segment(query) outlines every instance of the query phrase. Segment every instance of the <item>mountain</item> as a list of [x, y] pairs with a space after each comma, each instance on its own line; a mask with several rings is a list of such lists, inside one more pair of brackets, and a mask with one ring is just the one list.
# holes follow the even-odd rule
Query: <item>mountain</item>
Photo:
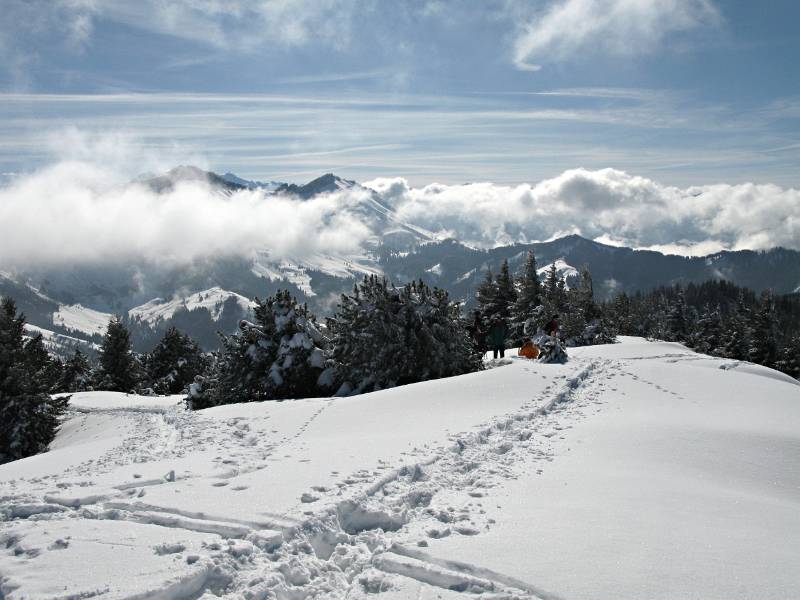
[[259, 189], [267, 191], [274, 191], [285, 184], [275, 181], [264, 182], [244, 179], [230, 172], [227, 172], [220, 177], [225, 181], [234, 185], [241, 186], [247, 189], [252, 190]]
[[172, 169], [163, 175], [145, 178], [141, 178], [137, 181], [157, 193], [171, 192], [177, 184], [185, 182], [201, 182], [228, 193], [250, 188], [246, 184], [245, 180], [241, 180], [243, 183], [228, 179], [215, 173], [203, 170], [193, 166], [186, 166], [182, 165]]
[[1, 465], [0, 593], [5, 599], [240, 598], [395, 600], [405, 598], [554, 600], [611, 598], [800, 599], [797, 559], [800, 547], [800, 385], [789, 377], [764, 367], [694, 353], [679, 344], [624, 337], [616, 344], [569, 349], [569, 361], [559, 366], [511, 357], [477, 373], [397, 387], [359, 396], [236, 404], [186, 412], [181, 396], [146, 397], [115, 392], [76, 392], [50, 452]]
[[209, 350], [217, 346], [216, 330], [231, 331], [248, 312], [249, 301], [285, 288], [307, 303], [320, 317], [333, 313], [341, 294], [351, 291], [355, 280], [370, 274], [382, 275], [398, 285], [416, 279], [446, 289], [470, 308], [477, 288], [488, 268], [497, 273], [503, 260], [508, 260], [513, 273], [519, 271], [529, 250], [535, 252], [541, 276], [552, 262], [568, 281], [586, 264], [593, 276], [596, 297], [603, 301], [622, 291], [630, 293], [666, 285], [722, 279], [759, 291], [768, 287], [781, 294], [800, 290], [800, 252], [778, 248], [765, 252], [737, 251], [690, 258], [606, 245], [574, 235], [546, 242], [478, 249], [453, 239], [438, 239], [434, 233], [402, 220], [378, 192], [330, 173], [302, 185], [282, 184], [271, 191], [259, 182], [249, 182], [228, 172], [223, 176], [191, 166], [181, 166], [159, 176], [149, 176], [139, 181], [157, 193], [165, 193], [181, 182], [201, 181], [223, 197], [249, 188], [263, 195], [264, 203], [284, 195], [306, 203], [325, 195], [326, 215], [358, 220], [371, 232], [362, 247], [351, 254], [309, 253], [302, 256], [274, 256], [270, 247], [255, 248], [247, 255], [212, 258], [178, 266], [141, 262], [137, 263], [31, 267], [0, 273], [0, 294], [14, 297], [32, 325], [60, 335], [82, 339], [89, 345], [97, 342], [106, 318], [115, 313], [130, 321], [137, 350], [150, 350], [156, 337], [170, 324], [178, 325]]
[[333, 193], [338, 191], [347, 190], [357, 187], [362, 187], [354, 181], [343, 179], [331, 173], [327, 173], [303, 185], [289, 184], [282, 184], [274, 191], [279, 194], [287, 194], [297, 196], [304, 199], [308, 199], [319, 194]]
[[382, 264], [385, 272], [394, 280], [406, 281], [421, 276], [427, 283], [448, 289], [457, 297], [470, 301], [487, 268], [497, 273], [503, 260], [508, 260], [513, 273], [521, 269], [529, 249], [535, 254], [541, 275], [548, 265], [555, 262], [561, 275], [569, 278], [583, 265], [588, 266], [593, 277], [595, 293], [598, 299], [608, 299], [617, 293], [643, 291], [663, 285], [698, 283], [712, 279], [725, 280], [759, 291], [768, 288], [779, 294], [794, 293], [800, 283], [800, 252], [779, 248], [763, 252], [747, 251], [722, 252], [704, 257], [685, 257], [605, 245], [574, 234], [549, 242], [505, 246], [487, 250], [470, 248], [454, 240], [449, 240], [421, 245], [409, 253], [388, 256]]

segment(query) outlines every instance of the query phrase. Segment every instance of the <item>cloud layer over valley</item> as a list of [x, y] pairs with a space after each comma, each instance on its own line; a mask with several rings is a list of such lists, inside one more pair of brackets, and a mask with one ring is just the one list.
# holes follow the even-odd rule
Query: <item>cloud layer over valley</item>
[[533, 185], [525, 184], [513, 187], [482, 183], [453, 186], [435, 184], [412, 189], [403, 178], [377, 179], [366, 184], [380, 192], [397, 211], [401, 219], [474, 245], [486, 247], [517, 242], [545, 240], [572, 233], [616, 245], [660, 250], [668, 253], [703, 255], [723, 249], [766, 249], [779, 246], [800, 250], [800, 191], [772, 185], [738, 184], [714, 184], [683, 189], [662, 185], [652, 180], [613, 169], [590, 170], [574, 169]]
[[[176, 265], [219, 256], [251, 256], [255, 250], [267, 250], [273, 259], [307, 257], [319, 254], [349, 255], [359, 253], [373, 232], [363, 206], [370, 193], [361, 186], [303, 200], [256, 190], [225, 194], [202, 181], [184, 181], [159, 194], [142, 183], [130, 183], [130, 175], [80, 159], [81, 154], [30, 174], [17, 177], [0, 189], [0, 257], [4, 269], [41, 265], [107, 263], [139, 261]], [[538, 183], [509, 186], [484, 183], [411, 187], [404, 178], [379, 178], [363, 184], [376, 191], [395, 212], [397, 220], [431, 231], [441, 238], [451, 237], [473, 246], [485, 248], [521, 242], [542, 241], [573, 233], [612, 244], [655, 249], [670, 253], [701, 255], [724, 249], [766, 249], [777, 246], [800, 249], [800, 191], [771, 185], [718, 184], [680, 189], [613, 169], [594, 170], [574, 169]]]

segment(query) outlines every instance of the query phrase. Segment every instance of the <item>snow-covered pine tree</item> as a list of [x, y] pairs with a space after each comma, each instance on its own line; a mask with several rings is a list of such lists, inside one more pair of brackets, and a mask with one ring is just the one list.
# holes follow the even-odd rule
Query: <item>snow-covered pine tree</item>
[[752, 316], [751, 335], [748, 353], [748, 360], [755, 363], [769, 367], [774, 367], [778, 357], [777, 326], [777, 318], [775, 312], [774, 300], [770, 290], [765, 290], [762, 294], [758, 310]]
[[445, 290], [429, 289], [422, 281], [414, 282], [399, 290], [375, 276], [369, 276], [356, 286], [352, 295], [343, 295], [338, 311], [328, 322], [328, 328], [331, 333], [332, 356], [337, 368], [338, 378], [342, 383], [338, 394], [358, 393], [478, 370], [481, 363], [459, 314], [459, 307], [451, 303]]
[[80, 349], [76, 349], [72, 356], [65, 363], [63, 368], [60, 382], [58, 387], [60, 392], [77, 392], [87, 390], [91, 384], [91, 369], [86, 355], [81, 352]]
[[698, 352], [711, 355], [718, 355], [720, 351], [720, 347], [722, 332], [722, 323], [719, 306], [713, 309], [706, 303], [697, 322], [690, 335], [689, 339], [693, 348]]
[[43, 338], [41, 334], [37, 334], [25, 342], [23, 349], [23, 360], [25, 361], [27, 371], [49, 392], [56, 392], [61, 378], [63, 366], [59, 359], [50, 355], [44, 344]]
[[496, 300], [497, 308], [497, 314], [506, 321], [510, 319], [513, 307], [517, 298], [517, 293], [514, 285], [514, 281], [509, 268], [508, 260], [507, 259], [502, 262], [500, 271], [496, 279], [497, 291], [497, 296]]
[[750, 325], [751, 321], [751, 311], [745, 301], [744, 293], [740, 291], [738, 296], [737, 305], [734, 311], [728, 318], [724, 326], [720, 351], [723, 357], [738, 360], [749, 360], [749, 351], [751, 346], [752, 332]]
[[53, 398], [48, 394], [47, 383], [39, 380], [25, 359], [23, 336], [25, 319], [23, 315], [17, 316], [15, 302], [10, 298], [3, 298], [0, 304], [0, 464], [45, 451], [59, 429], [60, 418], [66, 409], [68, 398]]
[[785, 373], [797, 379], [800, 379], [800, 332], [787, 341], [787, 342], [781, 353], [780, 358], [776, 364], [776, 368]]
[[498, 286], [491, 270], [487, 269], [484, 280], [479, 286], [477, 292], [477, 298], [478, 307], [484, 326], [488, 324], [492, 317], [498, 313], [498, 299], [499, 293]]
[[133, 392], [140, 380], [141, 366], [132, 351], [130, 333], [119, 317], [113, 317], [110, 321], [99, 352], [99, 363], [93, 378], [95, 389], [110, 391]]
[[547, 271], [543, 285], [543, 292], [545, 300], [551, 307], [557, 305], [558, 299], [558, 291], [557, 291], [559, 279], [555, 262], [553, 262], [550, 266]]
[[203, 356], [199, 347], [190, 337], [179, 332], [176, 327], [170, 326], [162, 338], [150, 354], [147, 361], [147, 371], [151, 386], [158, 394], [176, 394], [187, 388], [203, 370]]
[[304, 398], [324, 393], [329, 383], [323, 375], [327, 366], [324, 351], [326, 341], [314, 318], [305, 305], [300, 305], [288, 290], [279, 290], [275, 295], [263, 300], [256, 298], [254, 313], [255, 322], [240, 321], [238, 333], [222, 338], [223, 348], [216, 380], [208, 401], [210, 405], [292, 398]]
[[687, 316], [687, 307], [686, 303], [685, 292], [681, 286], [676, 286], [676, 293], [674, 301], [670, 303], [667, 319], [667, 329], [665, 339], [672, 341], [684, 342], [688, 339], [689, 333], [689, 326]]
[[517, 278], [518, 287], [517, 292], [517, 299], [511, 310], [511, 332], [510, 337], [514, 345], [519, 345], [525, 335], [525, 323], [534, 317], [536, 309], [541, 303], [541, 285], [538, 278], [536, 259], [532, 250], [527, 253], [526, 260], [521, 273]]

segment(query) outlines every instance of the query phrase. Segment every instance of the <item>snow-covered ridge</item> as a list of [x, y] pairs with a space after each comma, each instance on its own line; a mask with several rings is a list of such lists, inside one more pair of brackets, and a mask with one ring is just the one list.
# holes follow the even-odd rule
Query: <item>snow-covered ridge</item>
[[104, 334], [107, 328], [109, 320], [114, 316], [107, 313], [84, 307], [79, 304], [74, 305], [59, 305], [58, 311], [53, 314], [53, 321], [54, 325], [62, 326], [67, 329], [92, 335], [95, 334]]
[[699, 355], [679, 345], [624, 337], [619, 344], [572, 349], [566, 365], [546, 365], [514, 357], [497, 369], [358, 396], [223, 406], [193, 413], [184, 411], [178, 397], [149, 398], [101, 392], [75, 394], [72, 410], [49, 453], [0, 466], [0, 573], [0, 591], [7, 600], [35, 597], [184, 598], [208, 594], [255, 598], [341, 597], [382, 600], [414, 597], [535, 598], [706, 598], [783, 600], [800, 596], [794, 563], [800, 549], [800, 456], [800, 386], [786, 376], [762, 367]]
[[245, 310], [254, 307], [254, 302], [237, 293], [225, 290], [217, 286], [209, 289], [193, 293], [187, 296], [170, 300], [165, 300], [161, 298], [156, 298], [144, 304], [133, 308], [128, 311], [129, 316], [139, 318], [146, 323], [154, 324], [160, 320], [171, 319], [177, 310], [184, 308], [190, 311], [199, 308], [205, 308], [211, 313], [212, 319], [218, 320], [221, 315], [225, 303], [230, 298], [234, 298], [241, 309]]
[[557, 276], [566, 279], [580, 275], [578, 269], [565, 262], [563, 258], [559, 258], [555, 262], [539, 268], [536, 272], [543, 281], [552, 265], [555, 264]]

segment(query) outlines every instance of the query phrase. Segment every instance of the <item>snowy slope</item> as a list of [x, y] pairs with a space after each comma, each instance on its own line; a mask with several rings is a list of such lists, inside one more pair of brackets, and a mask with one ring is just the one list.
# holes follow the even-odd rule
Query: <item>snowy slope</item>
[[53, 323], [68, 329], [88, 334], [104, 334], [112, 315], [108, 313], [103, 312], [84, 307], [79, 304], [74, 305], [60, 305], [58, 311], [53, 314]]
[[59, 333], [28, 323], [26, 322], [24, 332], [26, 337], [31, 338], [37, 335], [42, 335], [43, 342], [46, 348], [52, 353], [63, 358], [70, 356], [77, 349], [81, 349], [84, 353], [88, 350], [98, 350], [99, 346], [83, 339]]
[[128, 312], [131, 317], [138, 317], [147, 323], [154, 324], [161, 319], [170, 319], [178, 309], [185, 308], [190, 311], [199, 308], [205, 308], [209, 310], [213, 319], [217, 320], [221, 315], [224, 304], [229, 298], [234, 297], [243, 311], [255, 305], [252, 301], [236, 293], [215, 286], [209, 289], [193, 293], [185, 297], [176, 298], [167, 301], [161, 298], [156, 298], [142, 305], [132, 308]]
[[[557, 276], [560, 278], [566, 278], [574, 277], [579, 275], [579, 270], [565, 262], [562, 258], [555, 260], [553, 264], [555, 264]], [[541, 280], [545, 279], [551, 266], [550, 264], [549, 264], [536, 270]]]
[[800, 596], [795, 568], [800, 542], [800, 385], [769, 369], [699, 356], [678, 345], [629, 339], [618, 345], [573, 350], [567, 365], [549, 365], [508, 358], [484, 372], [354, 397], [226, 406], [195, 413], [183, 412], [176, 397], [155, 399], [105, 393], [76, 394], [69, 417], [50, 453], [1, 466], [0, 590], [6, 599], [73, 597], [199, 597], [205, 592], [239, 598], [375, 597], [431, 597], [648, 598], [790, 598]]

